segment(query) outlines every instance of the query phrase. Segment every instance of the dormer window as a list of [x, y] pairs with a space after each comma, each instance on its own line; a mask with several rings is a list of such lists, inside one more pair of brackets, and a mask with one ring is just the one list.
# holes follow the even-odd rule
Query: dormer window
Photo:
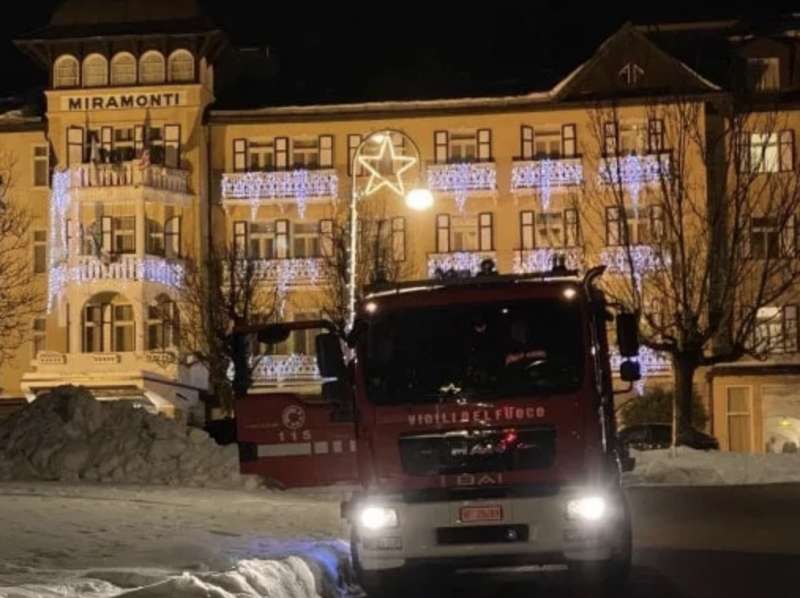
[[65, 55], [58, 58], [54, 65], [54, 88], [64, 88], [77, 87], [79, 84], [79, 63], [77, 59], [70, 55]]
[[177, 50], [169, 56], [168, 73], [169, 82], [192, 82], [194, 79], [194, 57], [188, 50]]
[[758, 91], [774, 91], [780, 89], [780, 63], [778, 57], [769, 57], [765, 58], [747, 58], [747, 71], [748, 85], [751, 90]]
[[126, 85], [135, 85], [137, 76], [136, 59], [132, 54], [126, 52], [122, 52], [115, 55], [111, 62], [111, 84], [119, 86]]
[[165, 64], [164, 57], [159, 51], [148, 51], [140, 58], [140, 82], [144, 84], [157, 84], [164, 83], [165, 79]]
[[83, 66], [83, 83], [85, 87], [93, 87], [106, 86], [108, 83], [108, 64], [106, 58], [99, 54], [91, 54], [84, 59]]

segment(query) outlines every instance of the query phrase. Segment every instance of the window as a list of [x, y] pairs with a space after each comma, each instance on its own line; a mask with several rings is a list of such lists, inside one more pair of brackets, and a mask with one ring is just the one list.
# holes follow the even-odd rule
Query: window
[[[362, 137], [358, 134], [350, 134], [347, 136], [348, 154], [349, 158], [348, 165], [348, 175], [353, 177], [355, 154], [361, 142]], [[363, 176], [363, 167], [359, 164], [355, 164], [355, 171], [356, 176]]]
[[450, 216], [446, 214], [439, 214], [436, 218], [436, 249], [438, 253], [445, 253], [450, 251], [451, 245], [450, 235], [451, 225]]
[[163, 83], [165, 79], [165, 64], [164, 57], [160, 52], [154, 51], [147, 51], [140, 59], [140, 83], [147, 84], [156, 84]]
[[131, 54], [127, 52], [122, 52], [117, 54], [112, 58], [111, 65], [111, 84], [117, 86], [128, 85], [132, 85], [136, 84], [137, 77], [136, 58]]
[[664, 216], [663, 207], [657, 204], [636, 209], [627, 207], [624, 211], [619, 207], [606, 207], [606, 246], [613, 246], [647, 244], [663, 239], [665, 232]]
[[787, 353], [796, 353], [798, 349], [798, 308], [795, 304], [781, 307], [768, 306], [759, 308], [756, 314], [756, 320], [754, 330], [754, 347], [757, 352], [774, 354]]
[[146, 253], [153, 255], [163, 256], [165, 252], [164, 235], [164, 229], [160, 222], [151, 219], [147, 219]]
[[570, 247], [577, 247], [580, 243], [580, 229], [578, 211], [577, 209], [568, 209], [564, 211], [565, 231], [565, 246]]
[[37, 187], [45, 187], [49, 186], [49, 147], [46, 145], [36, 145], [34, 147], [33, 162], [33, 185]]
[[749, 452], [751, 448], [751, 439], [750, 387], [727, 387], [727, 394], [728, 450], [739, 452]]
[[32, 357], [36, 358], [39, 353], [46, 350], [46, 317], [37, 317], [33, 319], [32, 326], [32, 336], [31, 340], [32, 346]]
[[271, 140], [267, 141], [249, 141], [246, 146], [248, 150], [248, 170], [253, 171], [266, 171], [273, 170], [275, 166], [274, 143]]
[[[293, 332], [292, 337], [293, 353], [303, 355], [316, 355], [315, 339], [318, 332], [314, 330], [299, 330]], [[315, 320], [319, 318], [319, 314], [312, 312], [306, 313], [295, 313], [292, 320], [299, 321]]]
[[158, 350], [165, 350], [175, 346], [178, 328], [178, 313], [176, 304], [172, 301], [168, 299], [161, 299], [156, 303], [148, 306], [147, 334], [147, 350], [153, 351]]
[[170, 217], [170, 212], [168, 211], [164, 227], [165, 256], [171, 259], [178, 258], [182, 255], [181, 248], [181, 223], [182, 221], [180, 216], [174, 216]]
[[779, 257], [781, 249], [780, 245], [780, 233], [777, 219], [765, 217], [751, 218], [750, 253], [750, 257], [754, 259], [760, 259], [775, 258]]
[[479, 249], [479, 241], [478, 218], [474, 216], [450, 216], [451, 226], [451, 241], [450, 243], [451, 251], [475, 251]]
[[534, 159], [557, 159], [561, 157], [562, 149], [562, 137], [560, 128], [536, 128], [534, 138]]
[[255, 259], [273, 259], [275, 256], [275, 228], [274, 223], [268, 222], [254, 222], [250, 224], [249, 237], [249, 257]]
[[84, 352], [91, 353], [103, 352], [104, 314], [106, 306], [98, 304], [90, 304], [85, 307], [84, 312]]
[[58, 58], [54, 65], [54, 79], [53, 83], [55, 88], [61, 88], [78, 87], [80, 80], [79, 73], [80, 69], [78, 60], [74, 57], [70, 55], [65, 55]]
[[136, 241], [135, 236], [136, 220], [135, 216], [123, 216], [114, 218], [113, 223], [113, 252], [119, 254], [126, 254], [135, 253], [136, 249]]
[[748, 58], [747, 63], [747, 75], [749, 88], [755, 91], [769, 91], [778, 90], [780, 86], [780, 63], [778, 57], [772, 57], [768, 58]]
[[291, 152], [292, 158], [292, 167], [296, 169], [310, 169], [319, 167], [319, 147], [316, 139], [293, 139]]
[[666, 147], [665, 138], [664, 122], [663, 119], [650, 119], [648, 122], [648, 149], [650, 153], [659, 153], [664, 151]]
[[169, 81], [174, 82], [189, 82], [193, 81], [195, 77], [194, 68], [194, 57], [189, 51], [181, 49], [173, 52], [169, 57], [168, 70]]
[[621, 123], [619, 127], [619, 139], [620, 153], [624, 155], [629, 154], [645, 154], [648, 148], [647, 143], [647, 131], [644, 123]]
[[490, 129], [480, 129], [471, 131], [434, 131], [434, 157], [436, 163], [459, 162], [488, 161], [492, 159], [492, 133]]
[[521, 250], [532, 250], [535, 246], [535, 227], [534, 225], [535, 215], [533, 211], [522, 211], [520, 214], [520, 228]]
[[318, 257], [320, 254], [320, 248], [319, 225], [312, 223], [296, 223], [293, 224], [293, 257], [298, 258]]
[[564, 239], [563, 216], [561, 212], [554, 212], [550, 213], [538, 213], [536, 216], [536, 241], [537, 247], [562, 247], [564, 244]]
[[524, 125], [522, 125], [520, 131], [520, 155], [523, 160], [529, 160], [533, 158], [534, 152], [534, 131], [532, 127]]
[[35, 230], [33, 233], [33, 265], [34, 273], [40, 274], [47, 272], [47, 230]]
[[462, 132], [458, 133], [451, 133], [450, 137], [449, 156], [449, 161], [460, 162], [466, 162], [475, 161], [478, 155], [477, 146], [477, 140], [474, 132]]
[[83, 81], [84, 87], [93, 87], [104, 86], [108, 84], [108, 64], [106, 58], [99, 54], [92, 54], [84, 59], [83, 66]]
[[753, 172], [777, 172], [779, 169], [779, 164], [778, 133], [773, 133], [767, 134], [753, 133], [750, 139], [750, 165]]
[[112, 350], [115, 352], [127, 352], [134, 351], [135, 342], [134, 335], [134, 320], [133, 309], [131, 305], [113, 305], [113, 346]]
[[480, 213], [478, 219], [478, 231], [479, 235], [478, 239], [479, 249], [483, 251], [494, 251], [493, 236], [493, 213]]

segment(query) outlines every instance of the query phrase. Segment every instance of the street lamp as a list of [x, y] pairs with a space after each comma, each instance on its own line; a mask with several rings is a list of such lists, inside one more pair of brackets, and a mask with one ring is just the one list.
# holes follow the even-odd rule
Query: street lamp
[[[422, 211], [431, 208], [435, 200], [430, 190], [424, 187], [424, 164], [419, 147], [410, 136], [400, 130], [390, 129], [383, 129], [367, 135], [356, 148], [352, 160], [352, 182], [350, 212], [349, 296], [348, 330], [352, 329], [355, 317], [357, 286], [358, 216], [358, 166], [363, 167], [370, 176], [366, 187], [361, 197], [367, 197], [383, 189], [387, 189], [405, 200], [406, 205], [413, 210]], [[393, 140], [397, 136], [402, 137], [413, 149], [415, 156], [396, 155]], [[416, 166], [418, 175], [417, 185], [407, 191], [403, 175]], [[378, 146], [377, 152], [366, 156], [362, 151], [370, 144]], [[390, 173], [384, 172], [380, 167], [388, 161], [391, 165]]]

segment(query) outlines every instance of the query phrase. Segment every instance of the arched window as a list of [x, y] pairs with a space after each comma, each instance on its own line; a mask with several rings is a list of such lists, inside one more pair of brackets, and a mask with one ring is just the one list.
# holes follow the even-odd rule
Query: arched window
[[140, 61], [139, 78], [141, 83], [146, 84], [156, 84], [165, 82], [165, 62], [164, 57], [159, 51], [149, 51], [141, 56]]
[[131, 54], [127, 52], [120, 52], [114, 56], [111, 62], [111, 85], [131, 85], [135, 84], [137, 79], [136, 58]]
[[163, 294], [148, 306], [147, 321], [147, 350], [152, 351], [169, 349], [176, 346], [179, 321], [179, 314], [176, 303]]
[[60, 88], [77, 87], [79, 84], [79, 62], [74, 56], [68, 55], [63, 55], [57, 59], [54, 65], [54, 88]]
[[169, 57], [168, 70], [168, 77], [170, 82], [190, 82], [194, 80], [194, 57], [189, 51], [181, 49], [173, 52]]
[[127, 299], [121, 295], [114, 293], [102, 293], [91, 298], [84, 307], [83, 314], [83, 349], [84, 353], [121, 352], [130, 352], [135, 351], [135, 327], [133, 307]]
[[100, 54], [95, 53], [88, 56], [84, 59], [83, 66], [83, 83], [84, 87], [91, 87], [104, 86], [108, 84], [108, 66], [106, 58]]

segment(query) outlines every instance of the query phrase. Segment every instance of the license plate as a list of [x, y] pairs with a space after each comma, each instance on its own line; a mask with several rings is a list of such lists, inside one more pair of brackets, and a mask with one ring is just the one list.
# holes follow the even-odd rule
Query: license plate
[[486, 506], [471, 506], [461, 507], [459, 513], [459, 520], [463, 523], [503, 521], [503, 508], [499, 505], [488, 505]]

